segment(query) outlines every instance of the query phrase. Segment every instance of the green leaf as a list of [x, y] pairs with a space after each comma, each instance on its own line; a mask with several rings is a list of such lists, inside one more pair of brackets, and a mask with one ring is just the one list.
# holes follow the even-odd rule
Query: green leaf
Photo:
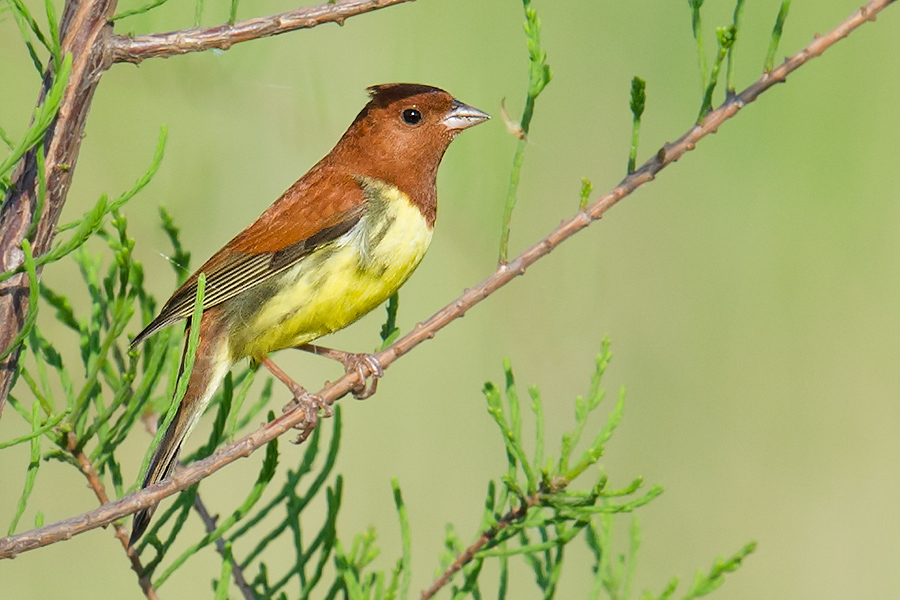
[[396, 325], [397, 315], [399, 304], [399, 292], [395, 292], [389, 299], [386, 307], [387, 313], [387, 317], [385, 322], [381, 328], [380, 335], [382, 343], [378, 350], [383, 350], [392, 344], [398, 338], [400, 331]]

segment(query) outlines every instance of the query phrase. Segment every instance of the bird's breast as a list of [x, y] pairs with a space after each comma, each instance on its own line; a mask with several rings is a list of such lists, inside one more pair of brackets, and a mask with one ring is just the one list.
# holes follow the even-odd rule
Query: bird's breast
[[431, 241], [432, 231], [421, 213], [400, 190], [379, 180], [366, 178], [360, 180], [366, 193], [367, 208], [359, 222], [348, 232], [336, 240], [317, 249], [289, 269], [234, 299], [231, 314], [234, 323], [230, 337], [231, 356], [235, 360], [248, 356], [258, 359], [276, 350], [300, 345], [345, 327], [381, 304], [402, 285], [421, 261]]

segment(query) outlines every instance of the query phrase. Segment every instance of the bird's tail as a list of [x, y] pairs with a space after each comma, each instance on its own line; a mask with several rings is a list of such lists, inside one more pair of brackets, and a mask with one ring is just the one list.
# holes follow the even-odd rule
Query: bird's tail
[[[200, 341], [184, 397], [179, 405], [176, 415], [168, 427], [151, 459], [142, 484], [142, 489], [168, 478], [175, 469], [182, 444], [193, 429], [231, 366], [227, 337], [217, 317], [215, 308], [205, 312], [200, 322]], [[130, 541], [131, 546], [143, 535], [156, 508], [155, 505], [135, 513]], [[182, 360], [180, 378], [183, 374], [187, 344], [186, 340]]]

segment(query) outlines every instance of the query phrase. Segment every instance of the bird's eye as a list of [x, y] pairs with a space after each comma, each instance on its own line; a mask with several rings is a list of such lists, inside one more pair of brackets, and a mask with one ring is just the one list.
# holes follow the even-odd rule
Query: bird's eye
[[419, 124], [422, 118], [422, 114], [417, 109], [410, 108], [403, 111], [401, 116], [404, 122], [409, 125], [415, 125]]

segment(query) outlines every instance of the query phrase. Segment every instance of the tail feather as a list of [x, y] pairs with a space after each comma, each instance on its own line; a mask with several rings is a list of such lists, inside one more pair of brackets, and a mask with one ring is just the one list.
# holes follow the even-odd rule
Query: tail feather
[[[146, 488], [167, 478], [174, 472], [180, 452], [181, 446], [188, 431], [178, 425], [185, 421], [184, 409], [186, 405], [183, 401], [175, 418], [166, 431], [151, 459], [142, 484], [142, 489]], [[143, 535], [149, 525], [152, 516], [156, 509], [157, 504], [135, 513], [130, 541], [131, 546]]]
[[[174, 472], [183, 442], [192, 431], [210, 402], [215, 392], [231, 366], [226, 335], [217, 318], [216, 309], [210, 309], [203, 315], [200, 325], [200, 341], [185, 395], [180, 404], [174, 418], [167, 429], [151, 459], [142, 484], [142, 490], [167, 478]], [[130, 541], [133, 546], [147, 529], [157, 505], [154, 505], [135, 513]], [[182, 370], [184, 366], [184, 353], [182, 359]]]

